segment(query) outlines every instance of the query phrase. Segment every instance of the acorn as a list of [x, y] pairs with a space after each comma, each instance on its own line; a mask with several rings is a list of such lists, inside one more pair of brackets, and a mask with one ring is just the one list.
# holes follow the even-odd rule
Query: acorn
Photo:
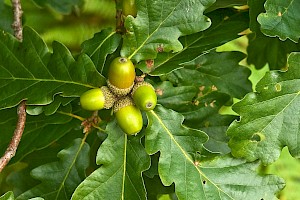
[[153, 87], [150, 83], [146, 82], [142, 81], [144, 82], [137, 82], [134, 86], [132, 90], [131, 95], [133, 99], [135, 104], [142, 110], [146, 111], [153, 110], [155, 107], [157, 103], [157, 96]]
[[107, 84], [110, 89], [115, 95], [120, 96], [124, 96], [131, 92], [130, 91], [133, 87], [136, 74], [135, 73], [135, 68], [131, 60], [123, 57], [116, 57], [111, 63], [109, 67]]
[[140, 132], [143, 126], [143, 121], [141, 111], [134, 104], [133, 100], [128, 96], [126, 96], [117, 101], [114, 105], [113, 110], [115, 114], [116, 119], [119, 126], [126, 134], [131, 135], [135, 135]]
[[134, 17], [136, 17], [137, 13], [137, 10], [135, 0], [123, 0], [122, 3], [122, 11], [124, 16], [126, 16], [130, 15]]
[[86, 110], [93, 111], [100, 110], [104, 108], [107, 109], [111, 108], [114, 104], [116, 100], [116, 98], [114, 94], [110, 91], [108, 87], [104, 86], [100, 87], [102, 88], [95, 88], [87, 91], [83, 93], [80, 97], [80, 104], [82, 108]]

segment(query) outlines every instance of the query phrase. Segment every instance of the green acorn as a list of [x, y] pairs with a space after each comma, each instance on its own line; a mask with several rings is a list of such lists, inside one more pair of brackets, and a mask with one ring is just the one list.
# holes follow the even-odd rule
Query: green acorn
[[139, 82], [134, 85], [134, 86], [131, 94], [135, 104], [142, 110], [148, 111], [154, 109], [157, 103], [157, 96], [154, 89], [152, 85], [146, 82]]
[[120, 96], [124, 96], [128, 94], [131, 90], [134, 84], [135, 76], [136, 76], [135, 72], [135, 68], [131, 60], [123, 57], [116, 57], [111, 63], [109, 67], [107, 84], [110, 89], [115, 95]]
[[83, 93], [80, 97], [80, 104], [82, 108], [86, 110], [93, 111], [100, 110], [104, 108], [107, 109], [111, 108], [116, 100], [116, 98], [114, 94], [110, 91], [108, 87], [104, 86], [100, 87], [102, 88], [95, 88], [87, 91]]
[[137, 13], [136, 4], [135, 5], [135, 0], [123, 0], [122, 3], [122, 11], [124, 16], [133, 15], [131, 16], [136, 17]]
[[117, 122], [120, 127], [126, 134], [131, 135], [135, 135], [141, 131], [143, 125], [143, 121], [141, 111], [134, 104], [132, 99], [128, 96], [126, 96], [119, 100], [115, 103], [113, 108], [116, 118]]

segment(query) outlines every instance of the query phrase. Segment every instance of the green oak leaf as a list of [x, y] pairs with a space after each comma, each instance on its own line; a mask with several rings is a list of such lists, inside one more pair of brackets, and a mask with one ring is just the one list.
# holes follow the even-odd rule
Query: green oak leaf
[[103, 142], [98, 151], [96, 160], [97, 164], [101, 166], [96, 170], [81, 183], [75, 191], [72, 197], [73, 200], [98, 199], [112, 200], [119, 199], [146, 199], [146, 192], [142, 177], [142, 172], [149, 168], [150, 163], [150, 159], [141, 143], [141, 138], [138, 136], [127, 136], [118, 126], [115, 120], [108, 124], [106, 129], [108, 136], [104, 142]]
[[112, 53], [116, 50], [119, 45], [121, 38], [121, 36], [111, 29], [105, 29], [100, 32], [95, 34], [93, 38], [86, 41], [82, 44], [82, 51], [91, 57], [91, 58], [99, 72], [100, 72], [102, 75], [103, 69], [107, 55]]
[[298, 9], [300, 6], [300, 1], [294, 0], [267, 0], [265, 4], [266, 13], [260, 14], [257, 19], [261, 25], [261, 29], [263, 33], [267, 35], [272, 37], [277, 36], [282, 40], [290, 39], [294, 42], [298, 42], [300, 35], [300, 17]]
[[[209, 139], [204, 145], [209, 151], [219, 153], [226, 154], [230, 152], [230, 149], [227, 144], [229, 140], [228, 136], [226, 136], [226, 131], [228, 127], [235, 118], [236, 120], [236, 116], [228, 115], [223, 115], [219, 114], [220, 108], [226, 104], [230, 100], [230, 96], [226, 94], [213, 91], [206, 94], [195, 97], [195, 92], [194, 87], [190, 86], [182, 86], [174, 87], [168, 82], [164, 82], [156, 87], [156, 91], [158, 91], [158, 102], [162, 105], [167, 108], [172, 109], [182, 114], [185, 118], [184, 123], [186, 126], [204, 131], [209, 137]], [[192, 89], [189, 93], [189, 88]], [[199, 94], [202, 92], [198, 90]], [[171, 95], [174, 94], [174, 97]]]
[[[71, 108], [69, 104], [65, 107], [59, 108], [57, 112], [53, 115], [47, 116], [43, 114], [36, 116], [27, 116], [25, 128], [19, 145], [16, 154], [13, 158], [10, 163], [11, 164], [18, 161], [30, 153], [38, 149], [44, 148], [48, 146], [62, 137], [68, 133], [77, 126], [81, 124], [78, 120], [74, 120], [67, 114], [71, 113]], [[5, 152], [5, 150], [10, 141], [16, 125], [17, 117], [16, 110], [17, 109], [14, 108], [10, 109], [0, 110], [0, 124], [3, 128], [3, 131], [1, 135], [0, 146], [0, 154]]]
[[260, 29], [261, 25], [257, 22], [257, 18], [260, 13], [265, 12], [264, 5], [264, 1], [258, 0], [248, 0], [249, 7], [250, 19], [250, 28], [253, 33], [247, 36], [249, 41], [247, 48], [248, 57], [247, 58], [247, 64], [254, 64], [257, 69], [261, 68], [268, 64], [270, 69], [281, 69], [286, 67], [287, 61], [287, 55], [291, 52], [300, 50], [300, 46], [296, 44], [289, 40], [283, 41], [276, 37], [269, 37], [263, 34]]
[[96, 69], [89, 57], [85, 54], [81, 54], [76, 61], [66, 47], [57, 42], [53, 42], [53, 54], [50, 53], [46, 45], [36, 32], [26, 26], [24, 29], [24, 38], [22, 43], [19, 42], [9, 34], [5, 33], [0, 33], [0, 92], [0, 110], [12, 107], [16, 105], [23, 99], [27, 99], [27, 105], [45, 105], [51, 103], [55, 95], [59, 94], [66, 97], [79, 97], [85, 91], [91, 88], [99, 87], [105, 83], [105, 79]]
[[[251, 83], [248, 79], [250, 75], [250, 70], [238, 64], [245, 56], [242, 52], [215, 52], [213, 51], [208, 53], [201, 55], [192, 61], [182, 64], [185, 68], [176, 70], [170, 74], [167, 75], [167, 78], [175, 84], [182, 85], [193, 85], [202, 88], [203, 93], [207, 90], [216, 90], [220, 92], [228, 94], [233, 97], [242, 98], [246, 94], [252, 90]], [[239, 77], [238, 79], [234, 79], [231, 77]]]
[[129, 16], [126, 17], [125, 22], [126, 33], [124, 36], [124, 43], [121, 51], [121, 55], [132, 59], [137, 62], [148, 59], [154, 59], [158, 51], [158, 48], [162, 48], [167, 52], [171, 51], [176, 52], [181, 51], [183, 47], [178, 38], [181, 36], [192, 34], [207, 29], [211, 24], [211, 20], [202, 13], [216, 1], [214, 0], [168, 0], [162, 1], [140, 0], [136, 0], [136, 4], [138, 12], [136, 18]]
[[240, 36], [239, 33], [243, 31], [248, 28], [249, 18], [247, 12], [243, 12], [237, 13], [230, 10], [217, 10], [206, 15], [212, 20], [212, 26], [207, 29], [207, 30], [193, 34], [185, 36], [179, 38], [179, 40], [183, 45], [183, 49], [180, 51], [175, 53], [173, 52], [159, 52], [156, 59], [152, 61], [148, 60], [138, 63], [137, 68], [141, 69], [143, 72], [148, 73], [152, 75], [160, 75], [168, 73], [178, 68], [182, 68], [182, 63], [190, 61], [207, 51], [217, 47]]
[[59, 152], [57, 155], [60, 160], [56, 162], [49, 163], [38, 167], [32, 170], [31, 175], [36, 179], [40, 180], [41, 184], [38, 185], [26, 192], [17, 197], [18, 200], [27, 199], [37, 196], [40, 196], [47, 200], [64, 200], [62, 199], [68, 200], [77, 186], [85, 177], [85, 171], [89, 164], [89, 146], [83, 139], [79, 139], [74, 140], [72, 146]]
[[292, 156], [296, 157], [300, 157], [300, 144], [298, 139], [299, 137], [299, 130], [298, 126], [300, 121], [299, 116], [299, 87], [300, 73], [299, 69], [300, 61], [300, 53], [291, 53], [288, 59], [288, 71], [272, 71], [266, 74], [256, 87], [257, 92], [246, 95], [244, 99], [233, 106], [234, 111], [241, 115], [241, 120], [232, 123], [227, 132], [227, 133], [230, 138], [229, 145], [232, 151], [232, 154], [237, 157], [243, 157], [250, 161], [260, 159], [265, 164], [269, 164], [277, 160], [283, 147], [287, 146]]
[[166, 109], [158, 105], [155, 109], [147, 113], [149, 124], [145, 132], [145, 145], [146, 151], [150, 154], [154, 154], [159, 151], [160, 155], [158, 166], [158, 171], [162, 182], [166, 187], [175, 182], [175, 192], [179, 200], [192, 199], [208, 199], [206, 200], [216, 199], [276, 199], [275, 193], [284, 187], [283, 180], [275, 176], [269, 175], [264, 177], [257, 175], [256, 169], [259, 163], [246, 163], [245, 160], [235, 159], [228, 156], [220, 156], [216, 157], [211, 160], [206, 160], [197, 155], [203, 148], [203, 144], [208, 138], [204, 132], [194, 129], [187, 128], [182, 125], [183, 120], [183, 116], [171, 110]]
[[61, 13], [66, 15], [71, 13], [73, 9], [77, 8], [77, 9], [83, 5], [83, 0], [34, 0], [34, 2], [38, 5], [42, 7], [50, 6], [56, 10], [57, 11]]

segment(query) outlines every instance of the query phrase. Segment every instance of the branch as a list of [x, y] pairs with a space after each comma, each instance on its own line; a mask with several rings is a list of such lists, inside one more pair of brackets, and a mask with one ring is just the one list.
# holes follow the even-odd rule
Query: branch
[[18, 115], [18, 120], [16, 128], [14, 132], [14, 135], [9, 145], [4, 154], [0, 159], [0, 172], [1, 172], [15, 154], [20, 141], [25, 127], [26, 117], [26, 102], [25, 100], [20, 103], [20, 104], [17, 111]]
[[22, 14], [23, 12], [21, 6], [21, 0], [11, 0], [12, 2], [14, 17], [14, 21], [12, 25], [12, 26], [14, 30], [14, 34], [17, 39], [21, 41], [22, 41], [23, 37], [22, 28]]
[[[4, 168], [15, 155], [17, 149], [19, 144], [25, 127], [26, 117], [26, 102], [24, 99], [20, 104], [17, 110], [18, 117], [18, 121], [15, 129], [14, 134], [9, 145], [6, 150], [4, 154], [0, 159], [0, 171], [1, 173]], [[22, 41], [23, 37], [22, 28], [22, 14], [23, 12], [21, 6], [21, 0], [12, 0], [13, 11], [14, 15], [14, 21], [12, 25], [14, 32], [15, 37], [19, 40]]]

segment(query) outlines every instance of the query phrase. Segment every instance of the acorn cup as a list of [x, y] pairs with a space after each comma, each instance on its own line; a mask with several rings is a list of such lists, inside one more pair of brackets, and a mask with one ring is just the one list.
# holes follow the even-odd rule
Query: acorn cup
[[117, 96], [126, 96], [131, 91], [133, 87], [136, 74], [135, 73], [135, 68], [131, 60], [123, 57], [116, 57], [111, 63], [109, 67], [107, 84], [111, 91]]
[[140, 132], [143, 126], [143, 121], [141, 111], [134, 104], [133, 100], [128, 96], [126, 96], [117, 101], [114, 105], [113, 109], [117, 122], [119, 126], [126, 134], [131, 135], [135, 135]]
[[150, 83], [146, 82], [137, 82], [134, 86], [132, 90], [131, 95], [135, 104], [142, 110], [146, 111], [153, 110], [155, 107], [157, 103], [157, 96], [153, 87]]
[[83, 93], [80, 97], [80, 104], [82, 108], [86, 110], [93, 111], [104, 109], [108, 109], [112, 107], [114, 104], [116, 100], [116, 98], [114, 94], [110, 91], [108, 87], [104, 86], [100, 87], [102, 88], [95, 88], [87, 91]]

